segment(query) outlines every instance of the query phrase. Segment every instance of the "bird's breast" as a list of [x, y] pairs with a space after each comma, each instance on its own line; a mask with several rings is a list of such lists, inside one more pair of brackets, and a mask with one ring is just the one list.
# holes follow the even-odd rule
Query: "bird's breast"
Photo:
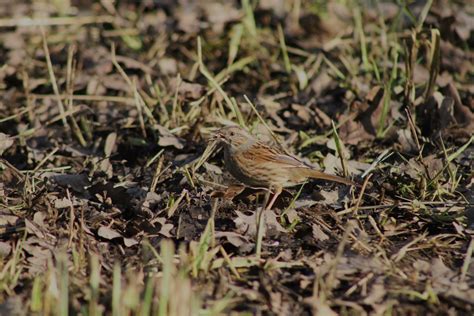
[[265, 166], [258, 162], [250, 156], [246, 155], [238, 151], [233, 151], [229, 148], [225, 148], [224, 155], [225, 166], [234, 178], [246, 185], [254, 187], [268, 187], [273, 184], [272, 171]]

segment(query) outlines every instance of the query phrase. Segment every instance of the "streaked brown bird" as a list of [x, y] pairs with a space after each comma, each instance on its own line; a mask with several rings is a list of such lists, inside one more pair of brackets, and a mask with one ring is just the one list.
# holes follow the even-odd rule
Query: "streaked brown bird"
[[269, 188], [274, 194], [266, 209], [271, 209], [271, 208], [284, 187], [289, 187], [301, 184], [309, 178], [328, 180], [349, 185], [356, 185], [353, 181], [338, 176], [326, 174], [292, 156], [287, 154], [276, 148], [268, 145], [258, 140], [245, 130], [239, 127], [233, 126], [221, 128], [215, 133], [214, 138], [221, 141], [224, 145], [224, 160], [226, 169], [239, 181], [248, 186], [256, 188]]

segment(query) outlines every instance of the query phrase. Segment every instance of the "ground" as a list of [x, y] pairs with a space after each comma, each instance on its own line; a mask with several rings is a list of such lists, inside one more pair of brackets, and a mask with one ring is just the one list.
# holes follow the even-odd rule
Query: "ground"
[[[0, 314], [167, 315], [467, 315], [474, 313], [474, 165], [474, 65], [474, 6], [467, 1], [399, 1], [395, 2], [275, 0], [209, 1], [49, 1], [13, 2], [0, 8]], [[267, 192], [243, 187], [226, 172], [221, 148], [209, 139], [218, 128], [236, 123], [271, 145], [279, 146], [325, 172], [349, 177], [360, 185], [354, 187], [316, 180], [285, 190], [271, 210], [262, 211]]]

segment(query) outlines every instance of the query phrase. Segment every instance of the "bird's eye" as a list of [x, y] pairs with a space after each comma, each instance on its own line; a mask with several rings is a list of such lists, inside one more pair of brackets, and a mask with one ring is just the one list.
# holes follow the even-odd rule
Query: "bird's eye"
[[235, 134], [236, 133], [232, 132], [230, 134], [231, 137], [235, 136]]

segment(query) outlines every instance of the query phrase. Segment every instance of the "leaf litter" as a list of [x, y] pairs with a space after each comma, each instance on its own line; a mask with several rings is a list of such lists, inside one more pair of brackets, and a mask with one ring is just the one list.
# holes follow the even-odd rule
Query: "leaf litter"
[[[300, 1], [246, 1], [106, 2], [14, 4], [0, 8], [0, 54], [5, 58], [0, 70], [0, 267], [1, 275], [0, 314], [15, 314], [25, 305], [29, 313], [82, 313], [85, 305], [91, 315], [122, 310], [130, 314], [157, 313], [179, 315], [246, 313], [272, 315], [472, 314], [474, 303], [473, 229], [474, 225], [474, 127], [472, 47], [473, 41], [472, 4], [427, 2], [370, 4]], [[286, 190], [260, 222], [266, 192], [236, 184], [222, 165], [222, 152], [208, 144], [209, 136], [220, 126], [238, 123], [247, 127], [264, 140], [278, 144], [325, 172], [348, 175], [362, 185], [353, 189], [319, 180]]]

